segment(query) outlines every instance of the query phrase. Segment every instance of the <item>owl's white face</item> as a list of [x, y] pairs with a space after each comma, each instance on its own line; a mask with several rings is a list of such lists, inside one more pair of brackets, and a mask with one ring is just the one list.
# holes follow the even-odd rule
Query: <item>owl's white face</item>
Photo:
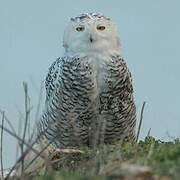
[[97, 14], [85, 14], [78, 17], [74, 18], [71, 19], [66, 28], [64, 34], [63, 45], [65, 49], [66, 54], [70, 54], [73, 55], [81, 53], [86, 53], [84, 54], [91, 53], [108, 53], [119, 52], [120, 50], [120, 42], [118, 32], [116, 27], [114, 23], [109, 19], [101, 15]]

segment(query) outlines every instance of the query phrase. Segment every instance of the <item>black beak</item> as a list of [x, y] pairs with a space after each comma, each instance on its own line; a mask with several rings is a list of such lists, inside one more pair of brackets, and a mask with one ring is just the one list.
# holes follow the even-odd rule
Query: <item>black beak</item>
[[90, 36], [90, 41], [92, 44], [93, 40], [93, 39], [91, 35]]

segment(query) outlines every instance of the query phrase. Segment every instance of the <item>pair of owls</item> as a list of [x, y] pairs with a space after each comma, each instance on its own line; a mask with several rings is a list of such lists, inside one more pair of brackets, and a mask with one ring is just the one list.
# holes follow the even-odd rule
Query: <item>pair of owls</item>
[[135, 141], [136, 109], [133, 96], [133, 89], [131, 75], [124, 60], [120, 55], [120, 41], [117, 29], [112, 20], [100, 14], [92, 13], [87, 13], [71, 19], [67, 26], [66, 30], [64, 34], [63, 45], [65, 52], [63, 57], [56, 60], [51, 66], [45, 82], [46, 92], [45, 108], [38, 125], [38, 133], [41, 138], [45, 138], [57, 147], [63, 148], [68, 147], [76, 147], [81, 145], [86, 146], [93, 146], [94, 143], [99, 144], [101, 141], [106, 144], [113, 144], [122, 139]]

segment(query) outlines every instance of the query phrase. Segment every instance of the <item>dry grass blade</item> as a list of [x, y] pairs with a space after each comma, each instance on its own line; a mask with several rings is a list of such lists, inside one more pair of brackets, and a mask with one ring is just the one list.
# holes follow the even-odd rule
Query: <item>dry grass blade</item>
[[56, 152], [67, 153], [82, 153], [83, 155], [84, 151], [77, 149], [62, 149], [56, 148]]
[[35, 141], [34, 141], [33, 141], [36, 134], [37, 136], [37, 128], [40, 117], [40, 110], [42, 101], [42, 97], [43, 87], [41, 82], [41, 86], [39, 94], [39, 98], [36, 112], [35, 117], [35, 122], [34, 120], [35, 123], [33, 128], [33, 132], [32, 130], [31, 135], [29, 135], [28, 140], [29, 138], [28, 142], [34, 144], [38, 141], [36, 141], [38, 138], [38, 136]]
[[[15, 165], [12, 167], [10, 171], [6, 177], [7, 180], [8, 178], [17, 166], [19, 162], [21, 162], [31, 149], [33, 149], [33, 145], [36, 143], [30, 145], [32, 146], [27, 149], [26, 149], [25, 153], [24, 151], [23, 153], [19, 159], [17, 160], [16, 161]], [[38, 154], [38, 153], [37, 152], [37, 154]]]
[[[3, 128], [4, 130], [5, 131], [9, 134], [14, 137], [19, 141], [24, 144], [28, 147], [27, 152], [30, 150], [32, 150], [34, 153], [39, 155], [39, 152], [35, 149], [32, 147], [33, 146], [28, 143], [24, 141], [24, 143], [22, 139], [12, 132], [6, 128], [5, 127]], [[42, 158], [46, 160], [49, 160], [47, 158], [42, 155], [40, 155], [41, 157]], [[24, 152], [23, 154], [20, 158], [20, 159], [24, 158], [25, 154]], [[10, 177], [10, 172], [7, 177], [4, 179], [8, 179], [9, 175]], [[2, 129], [2, 125], [0, 125], [1, 130]], [[20, 163], [20, 161], [19, 159], [18, 162], [17, 161], [16, 166], [19, 161]], [[12, 167], [11, 172], [14, 170]]]
[[[38, 155], [37, 157], [39, 156], [45, 160], [43, 161], [48, 161], [48, 159], [40, 154], [42, 153], [35, 150], [36, 151], [34, 151], [33, 147], [36, 143], [37, 145], [37, 143], [41, 137], [42, 136], [43, 136], [54, 123], [50, 124], [40, 135], [41, 136], [37, 136], [33, 143], [30, 146], [30, 143], [28, 143], [24, 142], [24, 144], [29, 148], [27, 149], [26, 150], [16, 162], [14, 166], [12, 167], [10, 171], [6, 177], [7, 180], [8, 178], [16, 167], [17, 167], [18, 163], [22, 161], [25, 156], [27, 155], [30, 150], [31, 150], [35, 152]], [[18, 141], [22, 142], [22, 140], [18, 135], [17, 137], [16, 133], [11, 132], [7, 129], [6, 129], [10, 135], [11, 135], [17, 139]], [[30, 165], [29, 163], [24, 170], [28, 169], [26, 168], [30, 166]], [[55, 138], [57, 138], [56, 136]], [[33, 159], [32, 161], [34, 161]], [[32, 140], [32, 137], [31, 138]]]
[[[4, 113], [4, 111], [0, 110], [0, 113], [4, 116], [4, 120], [6, 121], [10, 128], [12, 132], [13, 135], [14, 133], [15, 137], [16, 135], [17, 137], [16, 132], [13, 126], [7, 117]], [[15, 169], [11, 169], [13, 170], [9, 172], [9, 176], [13, 171]], [[2, 128], [1, 124], [0, 126], [0, 130]], [[5, 115], [3, 115], [3, 114], [4, 114]], [[3, 129], [4, 129], [4, 128], [3, 127]]]
[[[41, 156], [44, 151], [48, 148], [57, 137], [58, 135], [54, 137], [53, 138], [40, 152], [38, 152], [34, 159], [33, 158], [31, 162], [30, 160], [30, 162], [26, 167], [24, 170], [24, 171], [29, 168], [32, 163], [40, 156]], [[46, 164], [46, 168], [47, 166], [51, 171], [52, 167], [51, 169], [51, 163], [50, 165], [49, 159], [46, 159], [44, 158]]]
[[[18, 123], [18, 132], [17, 133], [20, 138], [22, 127], [22, 119], [23, 119], [21, 115], [21, 113], [19, 110], [20, 117]], [[21, 146], [17, 140], [16, 153], [16, 162], [18, 157], [19, 152], [19, 148], [21, 148]]]
[[[34, 121], [35, 123], [34, 124], [33, 131], [32, 131], [30, 136], [29, 137], [29, 142], [32, 142], [34, 138], [37, 133], [37, 127], [40, 120], [40, 112], [42, 104], [42, 100], [43, 94], [42, 96], [43, 92], [43, 83], [41, 82], [40, 90], [39, 93], [39, 97], [36, 109], [35, 117]], [[37, 91], [38, 91], [38, 88], [34, 85], [35, 86]]]
[[[25, 120], [24, 129], [22, 141], [21, 146], [21, 155], [23, 155], [24, 149], [24, 143], [26, 135], [27, 127], [28, 124], [30, 111], [29, 104], [28, 90], [28, 86], [26, 82], [23, 82], [23, 84], [25, 95]], [[24, 157], [22, 160], [22, 174], [24, 170]]]
[[[4, 118], [5, 120], [8, 124], [14, 134], [16, 134], [16, 132], [14, 128], [13, 127], [13, 126], [4, 113]], [[0, 112], [3, 116], [3, 112], [5, 111], [0, 110]]]
[[15, 165], [11, 168], [8, 174], [5, 179], [5, 180], [9, 180], [7, 179], [12, 175], [10, 174], [14, 171], [18, 164], [18, 162], [21, 162], [24, 157], [28, 154], [29, 150], [28, 148], [18, 160], [17, 159]]
[[148, 132], [147, 137], [150, 136], [151, 128], [150, 128]]
[[1, 162], [1, 169], [2, 177], [4, 180], [3, 166], [3, 151], [2, 153], [3, 149], [3, 134], [4, 130], [3, 132], [4, 126], [5, 112], [3, 112], [2, 115], [2, 122], [1, 135], [1, 142], [0, 146], [1, 146], [0, 152]]
[[136, 139], [136, 144], [138, 141], [139, 137], [142, 124], [143, 116], [144, 109], [146, 102], [144, 101], [141, 111], [140, 121], [139, 125]]

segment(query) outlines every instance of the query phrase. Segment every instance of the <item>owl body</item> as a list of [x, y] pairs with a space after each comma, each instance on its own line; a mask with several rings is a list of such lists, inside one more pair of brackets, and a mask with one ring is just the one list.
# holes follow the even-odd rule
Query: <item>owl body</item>
[[[109, 27], [114, 28], [115, 26], [110, 19], [98, 14], [86, 14], [72, 19], [71, 18], [70, 29], [65, 35], [64, 38], [65, 56], [56, 60], [49, 69], [49, 72], [46, 78], [46, 97], [45, 108], [38, 126], [38, 130], [40, 135], [48, 140], [53, 140], [54, 145], [61, 148], [70, 147], [76, 147], [81, 145], [86, 146], [91, 146], [95, 141], [98, 145], [102, 139], [105, 144], [113, 144], [122, 138], [133, 140], [135, 139], [136, 109], [133, 96], [133, 90], [131, 76], [124, 60], [120, 55], [119, 44], [119, 40], [116, 28], [113, 29], [114, 35], [109, 36]], [[71, 32], [78, 27], [85, 32]], [[103, 31], [107, 28], [107, 32], [101, 34], [98, 30]], [[69, 39], [73, 39], [71, 44]]]

